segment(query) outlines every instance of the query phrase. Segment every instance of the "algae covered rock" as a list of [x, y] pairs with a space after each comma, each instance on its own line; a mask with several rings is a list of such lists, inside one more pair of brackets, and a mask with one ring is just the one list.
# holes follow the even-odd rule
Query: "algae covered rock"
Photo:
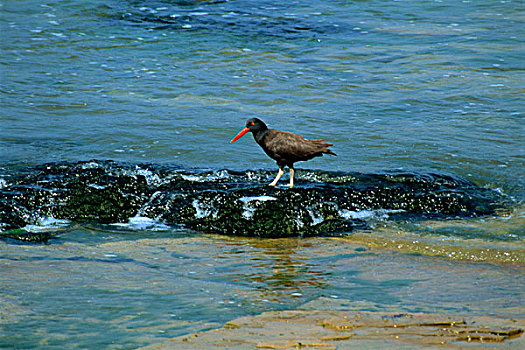
[[0, 190], [0, 229], [4, 231], [22, 228], [28, 225], [37, 224], [43, 216], [80, 223], [108, 224], [127, 221], [130, 217], [145, 216], [168, 224], [186, 227], [199, 231], [232, 235], [270, 237], [304, 236], [334, 234], [366, 227], [371, 218], [383, 220], [401, 218], [406, 219], [466, 217], [489, 215], [508, 204], [509, 200], [499, 192], [479, 187], [462, 179], [436, 174], [389, 173], [381, 174], [369, 174], [311, 171], [300, 171], [295, 188], [270, 188], [266, 185], [274, 173], [262, 170], [242, 172], [224, 171], [192, 171], [157, 165], [121, 163], [91, 160], [86, 162], [46, 164], [17, 173], [9, 174], [9, 180]]

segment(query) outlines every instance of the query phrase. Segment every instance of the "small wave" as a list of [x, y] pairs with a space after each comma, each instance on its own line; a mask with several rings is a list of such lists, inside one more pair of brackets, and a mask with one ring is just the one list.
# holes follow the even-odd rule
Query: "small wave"
[[170, 227], [158, 221], [158, 220], [147, 217], [140, 216], [137, 216], [129, 218], [128, 222], [124, 223], [113, 223], [110, 225], [114, 226], [134, 230], [143, 231], [141, 230], [156, 231], [166, 231], [170, 230]]
[[277, 198], [271, 196], [267, 196], [263, 195], [264, 196], [246, 197], [242, 197], [238, 199], [242, 201], [244, 202], [247, 203], [254, 201], [262, 201], [277, 200]]
[[71, 222], [68, 220], [61, 219], [57, 219], [52, 217], [44, 217], [38, 219], [35, 224], [29, 224], [23, 227], [22, 229], [28, 232], [36, 233], [54, 230], [68, 226]]
[[390, 214], [404, 213], [406, 210], [391, 210], [385, 209], [369, 210], [365, 210], [351, 211], [346, 209], [344, 210], [339, 210], [338, 212], [340, 216], [346, 219], [357, 219], [361, 220], [376, 219], [388, 219]]
[[182, 179], [187, 180], [185, 181], [200, 182], [215, 181], [227, 179], [231, 176], [230, 175], [227, 170], [220, 170], [215, 173], [205, 174], [204, 175], [200, 174], [181, 174]]

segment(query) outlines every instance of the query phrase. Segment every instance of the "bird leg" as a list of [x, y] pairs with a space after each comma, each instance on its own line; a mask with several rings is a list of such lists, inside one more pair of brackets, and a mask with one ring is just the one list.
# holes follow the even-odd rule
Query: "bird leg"
[[292, 188], [293, 188], [294, 182], [294, 172], [295, 172], [294, 168], [290, 168], [290, 182], [289, 187]]
[[270, 186], [276, 186], [277, 183], [280, 178], [284, 173], [284, 171], [280, 166], [279, 171], [276, 177], [273, 182], [268, 185]]

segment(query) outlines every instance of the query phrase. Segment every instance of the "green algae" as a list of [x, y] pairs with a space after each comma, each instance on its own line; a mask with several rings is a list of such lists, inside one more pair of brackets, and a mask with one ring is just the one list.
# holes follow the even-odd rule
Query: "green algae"
[[173, 168], [146, 164], [136, 165], [94, 160], [87, 162], [46, 164], [31, 170], [23, 176], [13, 176], [10, 184], [0, 188], [0, 227], [5, 231], [19, 228], [36, 223], [42, 217], [70, 220], [77, 223], [104, 224], [127, 222], [129, 218], [140, 215], [171, 225], [180, 225], [202, 232], [241, 236], [274, 237], [334, 235], [368, 227], [370, 218], [379, 215], [384, 219], [418, 221], [434, 218], [439, 219], [465, 218], [493, 215], [512, 206], [512, 201], [497, 191], [479, 187], [464, 180], [445, 175], [433, 174], [400, 173], [371, 174], [306, 171], [297, 187], [292, 189], [268, 188], [266, 179], [272, 173], [264, 171], [233, 172], [225, 171], [191, 172]]

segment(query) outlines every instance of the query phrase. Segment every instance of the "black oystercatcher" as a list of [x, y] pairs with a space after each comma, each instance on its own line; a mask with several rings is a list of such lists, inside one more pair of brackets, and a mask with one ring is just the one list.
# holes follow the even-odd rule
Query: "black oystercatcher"
[[287, 165], [290, 169], [290, 188], [293, 187], [294, 168], [293, 164], [298, 161], [305, 161], [326, 154], [336, 155], [337, 154], [327, 148], [334, 145], [332, 144], [318, 140], [309, 140], [304, 138], [300, 135], [268, 128], [262, 120], [255, 118], [247, 120], [246, 127], [239, 132], [230, 142], [231, 143], [236, 141], [248, 132], [252, 132], [255, 140], [262, 148], [267, 155], [276, 161], [279, 167], [279, 171], [273, 182], [268, 185], [275, 186], [284, 172], [283, 168]]

